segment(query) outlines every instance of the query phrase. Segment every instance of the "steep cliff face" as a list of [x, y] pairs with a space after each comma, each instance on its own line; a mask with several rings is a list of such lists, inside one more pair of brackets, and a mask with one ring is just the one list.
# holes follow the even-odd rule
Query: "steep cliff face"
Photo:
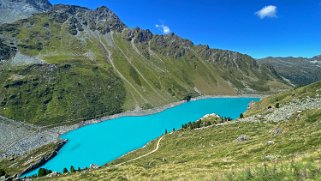
[[174, 34], [164, 35], [154, 35], [148, 30], [143, 30], [139, 28], [129, 29], [109, 8], [103, 7], [92, 10], [82, 7], [67, 5], [55, 5], [47, 12], [36, 14], [26, 19], [19, 20], [10, 24], [4, 24], [0, 26], [1, 39], [0, 50], [2, 70], [0, 80], [1, 84], [0, 91], [4, 93], [0, 95], [0, 113], [7, 117], [19, 120], [25, 119], [36, 124], [56, 123], [67, 117], [69, 121], [83, 120], [127, 110], [150, 108], [181, 100], [189, 96], [208, 95], [227, 95], [269, 93], [288, 87], [272, 68], [264, 65], [259, 65], [252, 57], [239, 53], [226, 50], [212, 49], [205, 45], [195, 45], [190, 40], [184, 39]]
[[32, 14], [49, 11], [52, 7], [51, 3], [47, 0], [0, 0], [0, 24], [5, 23], [11, 23], [17, 21], [17, 20], [30, 17]]

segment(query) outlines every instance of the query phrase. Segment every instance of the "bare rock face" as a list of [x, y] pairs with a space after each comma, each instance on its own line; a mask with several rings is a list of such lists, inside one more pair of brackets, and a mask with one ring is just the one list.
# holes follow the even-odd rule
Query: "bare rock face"
[[103, 34], [105, 34], [111, 31], [121, 32], [126, 26], [118, 17], [118, 16], [105, 6], [98, 8], [94, 10], [90, 10], [90, 9], [77, 6], [69, 5], [60, 5], [62, 4], [54, 6], [52, 11], [49, 12], [49, 17], [55, 21], [59, 23], [63, 23], [67, 22], [69, 26], [69, 33], [73, 35], [77, 35], [79, 31], [80, 32], [84, 31], [85, 26], [86, 27], [93, 31], [98, 31]]
[[17, 21], [17, 20], [27, 18], [31, 16], [36, 13], [46, 12], [50, 10], [52, 6], [50, 2], [47, 0], [0, 0], [0, 24], [7, 23], [11, 23]]
[[143, 30], [138, 27], [132, 30], [129, 30], [125, 36], [125, 38], [126, 36], [128, 41], [134, 40], [135, 43], [148, 43], [148, 41], [150, 41], [153, 37], [153, 35], [151, 31], [147, 29], [148, 30]]

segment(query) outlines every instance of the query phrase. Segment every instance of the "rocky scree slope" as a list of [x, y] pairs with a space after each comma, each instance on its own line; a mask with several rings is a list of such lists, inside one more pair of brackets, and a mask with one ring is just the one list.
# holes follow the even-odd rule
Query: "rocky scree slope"
[[212, 49], [205, 45], [194, 45], [191, 41], [181, 38], [173, 33], [168, 35], [154, 35], [148, 30], [143, 30], [139, 28], [129, 29], [109, 8], [103, 7], [92, 10], [82, 7], [66, 5], [55, 5], [47, 12], [36, 14], [26, 19], [19, 20], [10, 24], [4, 24], [0, 26], [0, 57], [1, 61], [0, 92], [0, 114], [12, 119], [39, 125], [47, 125], [72, 124], [77, 122], [133, 109], [146, 109], [174, 102], [190, 97], [201, 95], [226, 95], [270, 93], [289, 87], [271, 66], [260, 65], [252, 58], [246, 55], [225, 50]]

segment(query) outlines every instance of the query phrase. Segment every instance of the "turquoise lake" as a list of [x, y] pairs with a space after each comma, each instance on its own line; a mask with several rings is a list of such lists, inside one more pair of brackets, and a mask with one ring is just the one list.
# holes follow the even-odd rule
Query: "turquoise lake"
[[[78, 167], [82, 168], [89, 167], [91, 163], [101, 166], [120, 157], [129, 152], [142, 147], [149, 142], [164, 134], [165, 130], [171, 131], [174, 127], [176, 130], [181, 128], [182, 124], [192, 121], [196, 121], [206, 114], [215, 113], [224, 117], [238, 118], [241, 113], [245, 112], [250, 102], [259, 100], [259, 98], [211, 98], [192, 101], [170, 108], [158, 113], [142, 116], [127, 116], [113, 119], [103, 122], [86, 126], [67, 133], [61, 136], [61, 139], [67, 139], [68, 141], [54, 158], [41, 167], [57, 172], [61, 172], [65, 167], [69, 170], [71, 165], [77, 169]], [[34, 170], [22, 176], [30, 176], [36, 174], [38, 170]]]

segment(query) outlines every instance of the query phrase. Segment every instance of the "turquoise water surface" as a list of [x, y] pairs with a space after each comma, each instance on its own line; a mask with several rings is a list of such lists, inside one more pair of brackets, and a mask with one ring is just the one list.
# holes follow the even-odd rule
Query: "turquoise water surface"
[[[71, 165], [77, 168], [83, 168], [87, 167], [91, 164], [103, 165], [118, 158], [127, 153], [138, 148], [142, 147], [147, 143], [164, 134], [165, 130], [171, 131], [174, 127], [176, 130], [181, 128], [182, 124], [186, 123], [190, 121], [195, 121], [209, 113], [215, 113], [221, 116], [235, 118], [239, 117], [240, 113], [244, 112], [251, 101], [258, 101], [258, 98], [209, 98], [185, 103], [155, 114], [143, 116], [130, 116], [117, 118], [96, 124], [89, 125], [67, 133], [61, 136], [62, 139], [67, 139], [68, 141], [54, 158], [41, 167], [54, 171], [61, 172], [65, 167], [69, 169]], [[28, 173], [22, 176], [29, 176], [37, 174], [38, 169]]]

